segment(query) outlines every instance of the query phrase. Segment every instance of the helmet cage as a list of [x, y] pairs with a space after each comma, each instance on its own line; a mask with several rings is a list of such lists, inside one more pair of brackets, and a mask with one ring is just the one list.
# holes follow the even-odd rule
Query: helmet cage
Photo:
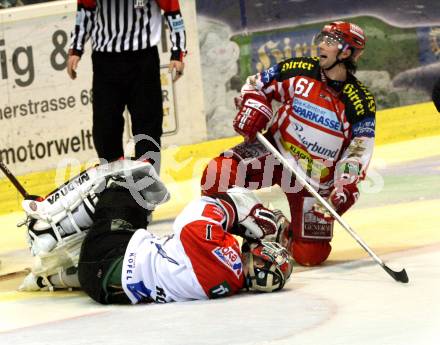
[[274, 292], [279, 290], [283, 288], [285, 281], [283, 276], [280, 272], [278, 268], [268, 262], [265, 263], [264, 267], [255, 267], [253, 263], [253, 257], [251, 254], [250, 259], [249, 272], [246, 278], [246, 285], [249, 291], [253, 291], [270, 292]]
[[[275, 242], [264, 242], [257, 244], [247, 244], [243, 246], [243, 254], [247, 256], [249, 270], [246, 279], [246, 285], [247, 289], [252, 291], [269, 292], [277, 291], [283, 288], [287, 280], [290, 276], [292, 269], [293, 260], [285, 249]], [[261, 258], [260, 263], [256, 263], [255, 258]]]

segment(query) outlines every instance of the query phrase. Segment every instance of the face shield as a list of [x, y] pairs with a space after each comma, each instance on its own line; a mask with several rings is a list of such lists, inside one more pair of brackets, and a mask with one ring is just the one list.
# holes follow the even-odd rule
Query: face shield
[[314, 44], [317, 46], [324, 42], [328, 47], [336, 47], [340, 50], [342, 50], [345, 44], [345, 42], [339, 37], [325, 32], [321, 32], [315, 36], [314, 40]]

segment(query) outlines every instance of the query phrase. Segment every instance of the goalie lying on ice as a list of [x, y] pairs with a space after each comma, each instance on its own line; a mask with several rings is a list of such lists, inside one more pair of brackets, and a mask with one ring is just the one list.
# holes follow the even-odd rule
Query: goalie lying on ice
[[[173, 226], [173, 234], [160, 238], [147, 230], [150, 215], [155, 206], [168, 200], [169, 193], [150, 163], [124, 160], [87, 170], [87, 180], [75, 179], [63, 186], [65, 192], [55, 191], [42, 201], [24, 200], [23, 205], [28, 217], [28, 227], [32, 253], [36, 256], [38, 263], [22, 283], [21, 290], [36, 290], [63, 287], [80, 287], [95, 301], [105, 304], [116, 303], [165, 302], [214, 298], [232, 295], [243, 289], [268, 292], [280, 290], [290, 277], [293, 259], [281, 245], [275, 242], [261, 241], [263, 237], [279, 233], [286, 222], [281, 212], [266, 209], [252, 192], [242, 188], [235, 187], [222, 194], [200, 197], [188, 204], [175, 220]], [[244, 238], [241, 248], [234, 234]], [[59, 199], [53, 196], [60, 192]]]

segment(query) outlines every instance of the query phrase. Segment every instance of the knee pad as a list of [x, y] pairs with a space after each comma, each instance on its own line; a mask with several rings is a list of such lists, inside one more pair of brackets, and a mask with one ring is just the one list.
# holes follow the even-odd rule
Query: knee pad
[[331, 246], [329, 241], [313, 241], [293, 240], [291, 247], [291, 253], [296, 262], [300, 265], [305, 266], [316, 266], [324, 262], [328, 257], [331, 251]]
[[235, 159], [221, 156], [217, 157], [210, 161], [203, 172], [201, 180], [201, 185], [202, 195], [209, 195], [217, 193], [225, 193], [229, 188], [233, 186], [236, 180], [238, 163]]

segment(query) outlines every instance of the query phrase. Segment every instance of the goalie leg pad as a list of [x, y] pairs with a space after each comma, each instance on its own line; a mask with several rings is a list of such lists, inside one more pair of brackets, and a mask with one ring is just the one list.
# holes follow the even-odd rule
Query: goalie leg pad
[[165, 202], [169, 199], [169, 193], [150, 163], [137, 161], [123, 160], [92, 168], [87, 170], [69, 181], [50, 194], [43, 201], [31, 200], [24, 200], [22, 205], [30, 221], [28, 225], [31, 250], [33, 255], [49, 252], [65, 237], [75, 233], [79, 233], [93, 224], [92, 218], [95, 211], [95, 206], [98, 200], [97, 194], [103, 191], [107, 184], [114, 183], [125, 187], [138, 204], [147, 209], [145, 213], [151, 211], [158, 205]]
[[[34, 258], [34, 264], [31, 272], [24, 280], [19, 289], [23, 291], [51, 290], [55, 287], [59, 288], [78, 287], [78, 284], [74, 283], [76, 281], [73, 277], [68, 278], [66, 277], [72, 274], [72, 268], [77, 267], [79, 259], [81, 247], [86, 234], [85, 231], [81, 233], [72, 235], [64, 239], [48, 253], [41, 253]], [[54, 281], [56, 286], [54, 286], [51, 280], [54, 275], [60, 277]], [[68, 283], [73, 281], [73, 287]]]
[[49, 276], [38, 276], [31, 272], [26, 276], [22, 283], [19, 287], [19, 291], [45, 291], [49, 290], [52, 291], [55, 289], [61, 289], [80, 288], [77, 271], [77, 267], [71, 267], [66, 269], [60, 267], [58, 272]]

